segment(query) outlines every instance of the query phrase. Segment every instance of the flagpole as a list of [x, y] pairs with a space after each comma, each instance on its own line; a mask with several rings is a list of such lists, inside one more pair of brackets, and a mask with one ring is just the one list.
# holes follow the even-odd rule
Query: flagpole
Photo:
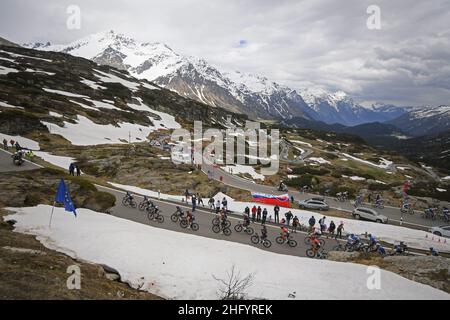
[[53, 205], [50, 218], [49, 224], [49, 228], [51, 228], [51, 224], [53, 215], [56, 202], [54, 200]]

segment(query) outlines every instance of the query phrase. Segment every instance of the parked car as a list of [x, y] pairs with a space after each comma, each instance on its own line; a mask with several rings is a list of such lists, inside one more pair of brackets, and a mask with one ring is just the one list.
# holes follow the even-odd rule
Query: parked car
[[327, 210], [329, 210], [329, 206], [326, 202], [312, 199], [306, 199], [308, 200], [303, 200], [299, 201], [299, 207], [305, 209]]
[[353, 210], [352, 215], [354, 218], [359, 219], [363, 219], [372, 221], [380, 223], [388, 223], [388, 218], [385, 216], [378, 213], [378, 212], [371, 208], [362, 207], [358, 207]]
[[446, 226], [438, 226], [430, 228], [429, 231], [430, 232], [438, 236], [442, 236], [445, 237], [450, 238], [450, 225]]

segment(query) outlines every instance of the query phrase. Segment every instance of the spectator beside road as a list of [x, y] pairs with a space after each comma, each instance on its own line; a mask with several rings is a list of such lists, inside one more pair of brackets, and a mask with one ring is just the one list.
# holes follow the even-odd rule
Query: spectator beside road
[[262, 220], [261, 224], [265, 224], [266, 223], [267, 215], [268, 213], [266, 208], [264, 208], [262, 214]]
[[344, 223], [341, 221], [337, 229], [337, 231], [335, 239], [337, 239], [337, 237], [342, 238], [342, 232], [344, 229]]
[[73, 176], [74, 176], [75, 167], [74, 163], [70, 163], [69, 168], [69, 174]]
[[316, 221], [314, 216], [311, 216], [311, 217], [308, 222], [309, 226], [309, 232], [311, 232], [314, 228]]
[[286, 226], [289, 227], [290, 223], [290, 221], [293, 217], [293, 215], [291, 211], [289, 211], [285, 213], [286, 221]]
[[296, 215], [293, 219], [292, 224], [292, 232], [295, 233], [296, 233], [297, 229], [299, 226], [299, 220], [297, 216]]
[[262, 209], [259, 205], [257, 209], [257, 214], [256, 221], [258, 222], [262, 221], [261, 220]]
[[274, 221], [275, 223], [279, 223], [279, 214], [280, 208], [277, 204], [274, 208]]
[[257, 207], [254, 205], [252, 208], [251, 213], [252, 211], [252, 222], [255, 222], [256, 218], [257, 211]]

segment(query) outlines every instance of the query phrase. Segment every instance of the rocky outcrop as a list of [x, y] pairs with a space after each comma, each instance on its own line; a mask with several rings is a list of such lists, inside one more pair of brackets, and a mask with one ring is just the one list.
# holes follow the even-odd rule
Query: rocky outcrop
[[450, 259], [444, 257], [424, 256], [392, 256], [384, 258], [384, 262], [388, 263], [387, 269], [414, 281], [426, 284], [447, 292], [450, 292]]
[[360, 252], [354, 252], [336, 251], [332, 251], [328, 252], [328, 260], [336, 261], [341, 262], [348, 262], [353, 260], [359, 257], [360, 256]]

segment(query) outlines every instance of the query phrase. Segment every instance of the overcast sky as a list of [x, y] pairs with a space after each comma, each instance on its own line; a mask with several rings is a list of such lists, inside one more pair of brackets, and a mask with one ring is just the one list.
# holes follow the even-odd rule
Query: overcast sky
[[[20, 0], [0, 0], [0, 36], [19, 43], [41, 41], [49, 41], [53, 43], [68, 43], [95, 32], [113, 29], [142, 41], [162, 41], [179, 53], [203, 57], [215, 66], [228, 70], [238, 70], [263, 75], [279, 83], [288, 85], [295, 89], [307, 86], [321, 87], [328, 90], [343, 90], [365, 104], [377, 101], [402, 105], [450, 104], [450, 0], [419, 1], [407, 0], [242, 0], [140, 0], [114, 1], [110, 0], [82, 1], [48, 0], [44, 1]], [[377, 4], [381, 10], [381, 30], [369, 30], [365, 24], [369, 16], [366, 12], [368, 5]], [[68, 15], [66, 11], [70, 4], [78, 5], [81, 10], [81, 30], [68, 30], [66, 26]]]

